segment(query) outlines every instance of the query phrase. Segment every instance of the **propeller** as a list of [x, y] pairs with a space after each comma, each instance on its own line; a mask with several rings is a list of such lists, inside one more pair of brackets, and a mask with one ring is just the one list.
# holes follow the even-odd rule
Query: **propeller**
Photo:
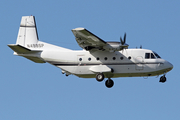
[[121, 43], [123, 46], [126, 42], [126, 33], [125, 32], [124, 37], [123, 41], [121, 37], [120, 38]]

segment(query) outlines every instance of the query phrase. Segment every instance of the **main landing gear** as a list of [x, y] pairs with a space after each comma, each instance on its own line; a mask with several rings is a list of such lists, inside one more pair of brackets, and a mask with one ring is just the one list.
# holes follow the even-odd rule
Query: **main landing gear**
[[166, 82], [166, 78], [164, 74], [162, 77], [161, 75], [159, 82], [163, 82], [162, 83]]
[[[107, 79], [105, 83], [106, 87], [110, 88], [113, 87], [114, 84], [113, 79], [112, 81], [109, 77], [108, 80]], [[98, 82], [102, 82], [104, 79], [104, 74], [103, 73], [99, 73], [96, 75], [96, 79]]]
[[96, 76], [96, 80], [99, 82], [103, 81], [104, 79], [104, 74], [102, 73], [98, 73]]
[[105, 83], [106, 87], [111, 88], [114, 84], [113, 79], [112, 81], [109, 77], [108, 80], [107, 79]]

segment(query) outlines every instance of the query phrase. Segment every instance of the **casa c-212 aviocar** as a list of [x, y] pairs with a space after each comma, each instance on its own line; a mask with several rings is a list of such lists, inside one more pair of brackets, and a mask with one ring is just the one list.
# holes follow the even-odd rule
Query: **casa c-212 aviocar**
[[124, 77], [141, 77], [158, 76], [164, 74], [160, 78], [159, 82], [166, 83], [166, 76], [165, 78], [166, 73], [172, 70], [173, 66], [171, 63], [163, 59], [155, 52], [151, 50], [143, 49], [128, 49], [129, 44], [126, 44], [126, 33], [123, 38], [124, 39], [120, 38], [120, 42], [107, 42], [103, 40], [84, 28], [78, 28], [72, 29], [72, 31], [78, 44], [84, 50], [72, 50], [54, 45], [43, 42], [39, 40], [36, 27], [35, 18], [34, 16], [23, 16], [21, 20], [20, 26], [17, 38], [16, 44], [9, 44], [8, 46], [14, 51], [14, 55], [22, 56], [34, 62], [39, 63], [49, 63], [61, 69], [63, 74], [67, 76], [71, 74], [83, 78], [96, 78], [96, 80], [100, 82], [107, 78], [105, 82], [106, 87], [110, 88], [115, 84], [111, 78]]

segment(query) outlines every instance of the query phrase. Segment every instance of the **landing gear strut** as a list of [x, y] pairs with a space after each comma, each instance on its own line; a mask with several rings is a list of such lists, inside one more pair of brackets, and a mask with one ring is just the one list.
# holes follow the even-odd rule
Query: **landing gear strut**
[[163, 82], [162, 83], [166, 82], [166, 78], [164, 74], [162, 77], [161, 75], [159, 82]]
[[108, 80], [107, 79], [105, 83], [106, 87], [111, 88], [114, 84], [113, 79], [112, 81], [109, 77]]

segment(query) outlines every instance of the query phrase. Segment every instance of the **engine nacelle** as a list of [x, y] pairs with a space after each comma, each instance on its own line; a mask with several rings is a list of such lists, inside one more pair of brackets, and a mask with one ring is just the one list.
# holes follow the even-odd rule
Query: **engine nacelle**
[[128, 48], [129, 45], [127, 44], [122, 45], [121, 42], [107, 42], [107, 44], [104, 48], [103, 46], [104, 49], [112, 52], [117, 51], [118, 51]]

